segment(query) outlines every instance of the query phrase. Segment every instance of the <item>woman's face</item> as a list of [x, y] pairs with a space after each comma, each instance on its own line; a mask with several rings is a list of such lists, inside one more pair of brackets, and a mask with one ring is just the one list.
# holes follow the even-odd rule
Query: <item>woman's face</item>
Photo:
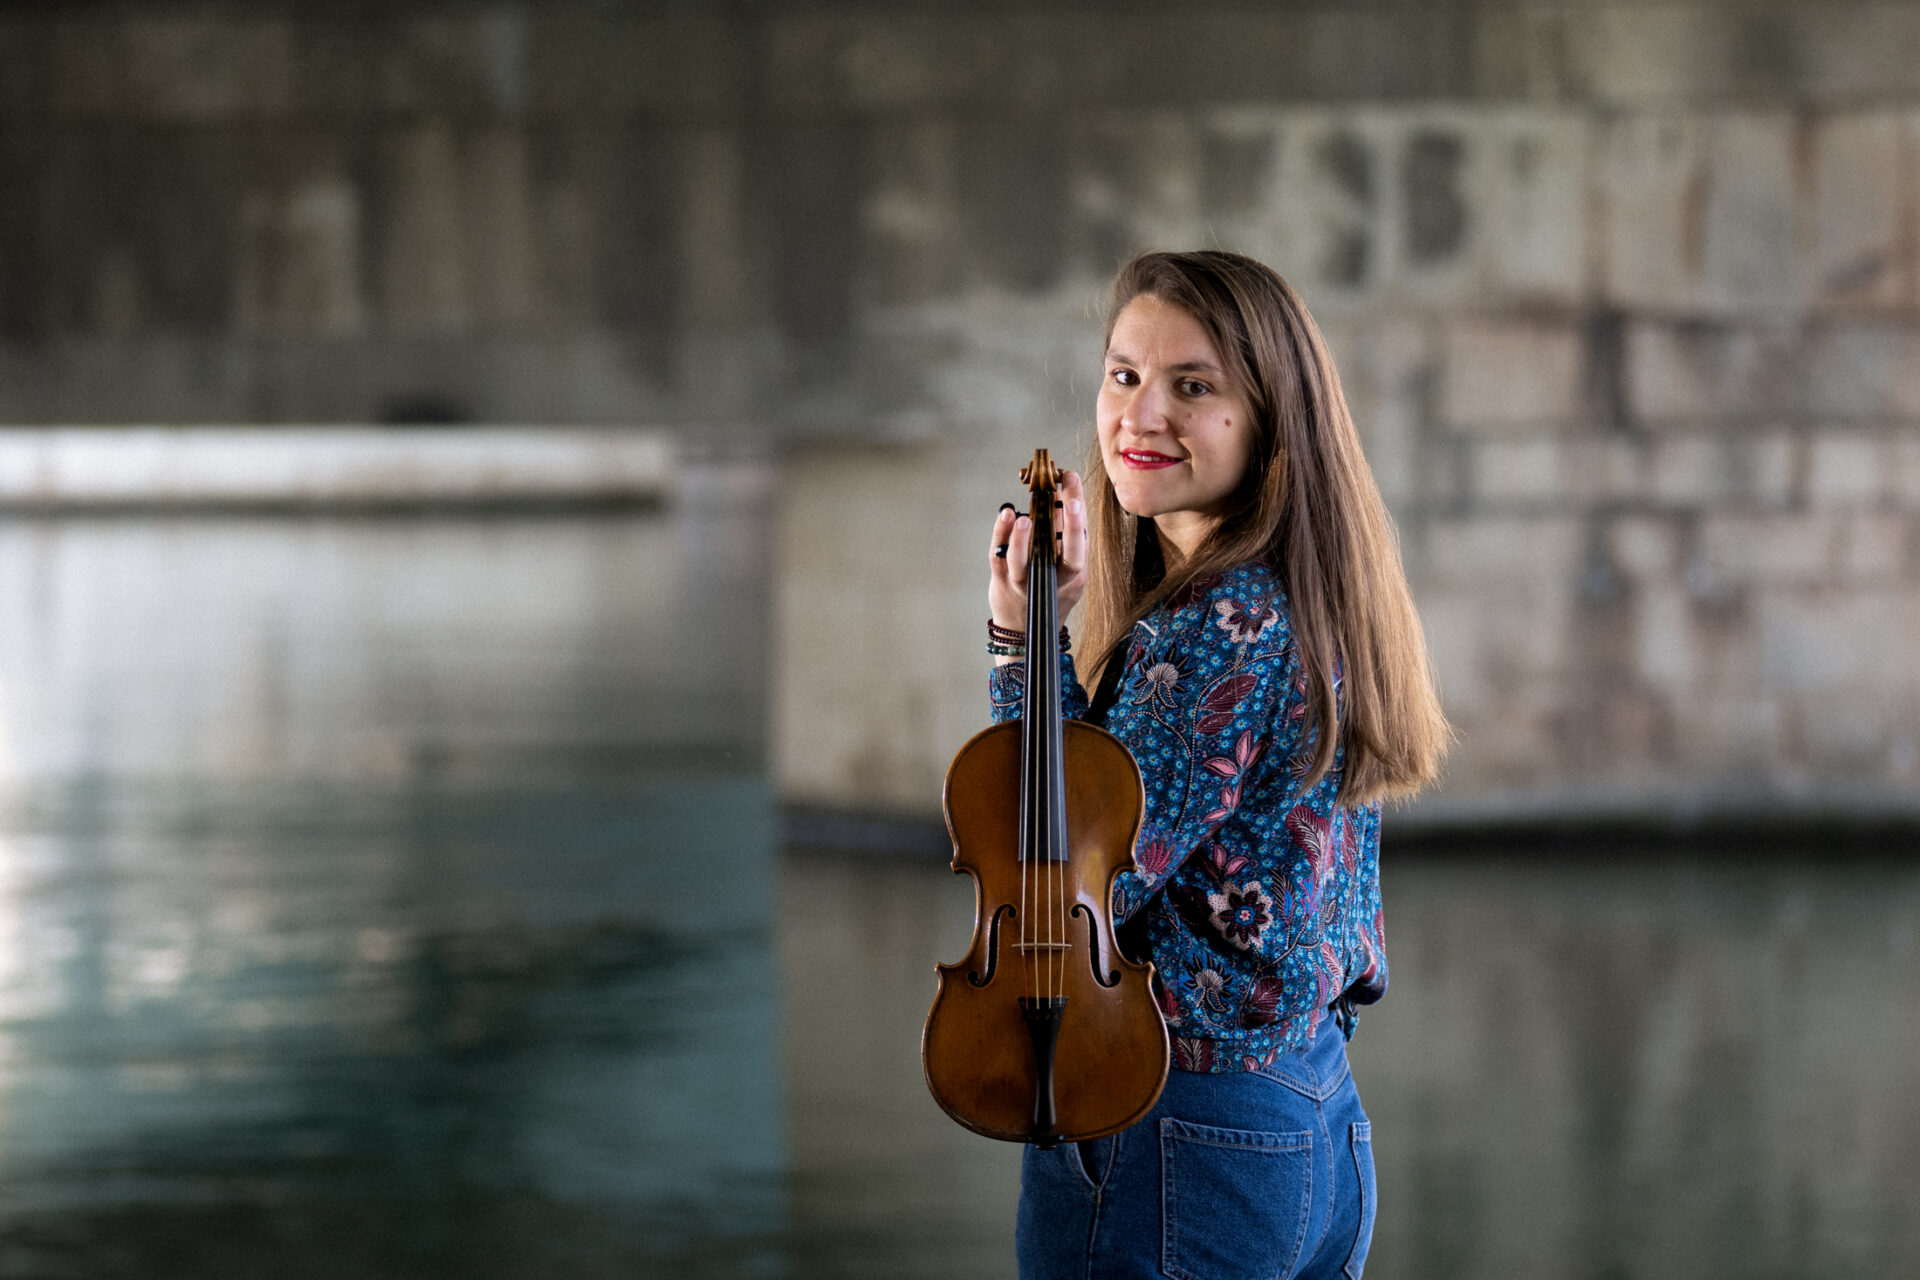
[[1251, 460], [1254, 432], [1244, 390], [1228, 381], [1225, 363], [1197, 319], [1179, 307], [1144, 293], [1127, 304], [1115, 323], [1107, 351], [1096, 413], [1102, 459], [1119, 503], [1129, 514], [1150, 517], [1183, 554], [1191, 553], [1224, 512], [1225, 504], [1238, 488]]

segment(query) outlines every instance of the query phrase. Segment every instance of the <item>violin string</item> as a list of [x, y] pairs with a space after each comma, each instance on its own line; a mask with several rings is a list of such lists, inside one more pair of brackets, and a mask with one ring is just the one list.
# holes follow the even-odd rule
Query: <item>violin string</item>
[[[1063, 852], [1056, 843], [1060, 837], [1060, 815], [1053, 807], [1062, 802], [1059, 791], [1050, 791], [1046, 797], [1046, 875], [1049, 884], [1046, 899], [1046, 937], [1055, 947], [1047, 952], [1057, 960], [1046, 967], [1046, 995], [1053, 996], [1060, 994], [1060, 973], [1066, 969], [1066, 956], [1060, 952], [1060, 944], [1066, 941], [1066, 935], [1053, 927], [1060, 911], [1060, 898], [1066, 894], [1066, 879], [1060, 875], [1060, 857]], [[1054, 722], [1048, 722], [1046, 748], [1052, 752], [1060, 749], [1060, 739], [1054, 736]], [[1066, 778], [1066, 764], [1059, 759], [1054, 764], [1054, 777]]]
[[[1066, 806], [1066, 735], [1057, 713], [1046, 724], [1046, 749], [1054, 758], [1054, 777], [1061, 785], [1048, 790], [1048, 820], [1046, 824], [1046, 840], [1056, 842], [1065, 828], [1054, 806]], [[1055, 944], [1045, 953], [1055, 959], [1046, 968], [1046, 976], [1052, 985], [1052, 996], [1063, 996], [1069, 957], [1062, 946], [1068, 939], [1068, 931], [1049, 926], [1046, 931]], [[1058, 627], [1058, 595], [1048, 594], [1049, 607], [1046, 611], [1046, 651], [1051, 659], [1047, 668], [1052, 671], [1052, 705], [1060, 707], [1060, 658], [1053, 656], [1052, 636]], [[1066, 848], [1051, 848], [1048, 863], [1054, 870], [1055, 887], [1046, 904], [1049, 913], [1060, 912], [1066, 898]], [[1050, 590], [1058, 586], [1060, 575], [1059, 541], [1054, 532], [1054, 520], [1049, 515], [1046, 524], [1046, 576]], [[1054, 497], [1049, 490], [1045, 500], [1051, 508]]]
[[[1057, 703], [1052, 694], [1052, 677], [1051, 648], [1038, 643], [1047, 622], [1046, 594], [1049, 587], [1047, 569], [1049, 562], [1042, 549], [1051, 541], [1041, 519], [1047, 497], [1043, 489], [1035, 497], [1033, 520], [1034, 543], [1030, 582], [1034, 584], [1034, 610], [1029, 633], [1029, 652], [1036, 655], [1034, 672], [1042, 692], [1041, 706], [1046, 718], [1036, 722], [1036, 741], [1043, 743], [1042, 756], [1049, 755], [1052, 743], [1050, 727]], [[1044, 888], [1044, 919], [1041, 927], [1044, 985], [1041, 990], [1047, 997], [1052, 995], [1052, 862], [1050, 805], [1055, 762], [1047, 758], [1043, 771], [1034, 779], [1037, 816], [1036, 853], [1044, 860], [1040, 869]]]
[[[1033, 927], [1037, 902], [1037, 885], [1033, 899], [1029, 900], [1026, 892], [1032, 870], [1029, 865], [1037, 849], [1034, 827], [1034, 802], [1040, 794], [1036, 786], [1037, 758], [1043, 749], [1036, 729], [1040, 707], [1039, 689], [1037, 682], [1040, 668], [1034, 656], [1036, 650], [1030, 643], [1023, 660], [1026, 664], [1028, 706], [1027, 737], [1029, 748], [1025, 762], [1027, 771], [1026, 786], [1028, 803], [1025, 807], [1026, 828], [1022, 834], [1024, 847], [1022, 851], [1023, 913], [1022, 939], [1029, 944], [1037, 941], [1038, 930]], [[1030, 997], [1036, 999], [1040, 994], [1033, 962], [1034, 954], [1030, 946], [1022, 951], [1024, 980]], [[1029, 556], [1029, 641], [1034, 620], [1037, 597], [1034, 587], [1033, 558]]]
[[[1058, 914], [1057, 940], [1061, 945], [1055, 977], [1055, 997], [1064, 998], [1065, 978], [1069, 955], [1068, 948], [1066, 889], [1068, 885], [1067, 860], [1070, 854], [1070, 846], [1066, 839], [1064, 778], [1065, 774], [1064, 724], [1056, 718], [1054, 748], [1059, 754], [1059, 775], [1063, 785], [1055, 794], [1053, 803], [1058, 806], [1052, 828], [1061, 845], [1057, 852], [1057, 873], [1059, 885], [1054, 907]], [[1060, 540], [1057, 533], [1049, 540], [1055, 552], [1050, 558], [1057, 584]], [[1062, 692], [1060, 686], [1059, 663], [1057, 658], [1054, 662], [1056, 705]], [[1058, 616], [1049, 616], [1050, 636], [1057, 628]]]
[[[1046, 912], [1050, 918], [1062, 910], [1068, 890], [1066, 879], [1066, 866], [1062, 860], [1067, 857], [1065, 848], [1055, 848], [1048, 863], [1058, 879], [1058, 888], [1046, 897]], [[1066, 953], [1056, 949], [1055, 955], [1060, 957], [1060, 963], [1053, 966], [1059, 972], [1048, 971], [1048, 978], [1052, 983], [1052, 995], [1062, 994], [1062, 978], [1066, 973]], [[1054, 935], [1054, 942], [1067, 942], [1066, 928], [1055, 933], [1051, 918], [1046, 927], [1047, 935]], [[1060, 836], [1060, 824], [1057, 819], [1048, 823], [1051, 838]]]
[[1033, 522], [1034, 540], [1033, 572], [1029, 577], [1039, 585], [1034, 595], [1035, 611], [1030, 627], [1029, 652], [1035, 654], [1035, 674], [1042, 682], [1037, 686], [1043, 691], [1042, 706], [1047, 719], [1037, 722], [1036, 740], [1042, 743], [1043, 768], [1036, 780], [1036, 852], [1043, 860], [1040, 870], [1044, 891], [1042, 934], [1043, 984], [1037, 994], [1051, 995], [1052, 980], [1051, 891], [1051, 825], [1047, 815], [1047, 799], [1050, 795], [1054, 763], [1044, 757], [1050, 752], [1051, 736], [1048, 728], [1055, 704], [1051, 687], [1052, 665], [1045, 660], [1052, 653], [1038, 642], [1046, 621], [1046, 560], [1042, 552], [1046, 536], [1040, 519], [1045, 496], [1043, 492], [1036, 497]]
[[[1046, 831], [1048, 875], [1054, 879], [1054, 889], [1046, 895], [1046, 937], [1053, 945], [1045, 953], [1055, 959], [1046, 965], [1047, 996], [1060, 996], [1068, 959], [1060, 945], [1067, 941], [1066, 929], [1054, 929], [1054, 920], [1066, 897], [1066, 868], [1062, 862], [1066, 856], [1065, 848], [1052, 848], [1064, 828], [1057, 806], [1066, 805], [1066, 760], [1060, 757], [1066, 736], [1057, 713], [1046, 720], [1046, 752], [1054, 757], [1052, 776], [1063, 784], [1046, 790]], [[1049, 587], [1058, 587], [1060, 575], [1052, 515], [1046, 521], [1046, 575]], [[1053, 674], [1048, 689], [1053, 696], [1049, 706], [1060, 707], [1060, 658], [1053, 658], [1048, 667]], [[1052, 657], [1057, 605], [1046, 610], [1046, 652]], [[1050, 508], [1055, 496], [1048, 492], [1046, 502]], [[1061, 598], [1048, 592], [1048, 602]]]
[[[1032, 941], [1033, 899], [1029, 851], [1031, 847], [1032, 820], [1028, 805], [1022, 805], [1024, 827], [1020, 834], [1020, 848], [1022, 892], [1020, 931], [1023, 983], [1028, 989], [1024, 994], [1031, 996], [1037, 995], [1032, 976], [1032, 952], [1029, 945]], [[1030, 652], [1022, 660], [1028, 665], [1027, 697], [1028, 701], [1027, 750], [1023, 754], [1023, 767], [1027, 773], [1024, 783], [1029, 801], [1033, 795], [1033, 755], [1037, 748], [1032, 730], [1037, 709], [1032, 680], [1033, 666]]]
[[[1021, 960], [1023, 985], [1030, 985], [1030, 952], [1025, 945], [1029, 942], [1028, 927], [1031, 916], [1030, 870], [1023, 849], [1017, 845], [1016, 852], [1021, 864], [1021, 903], [1018, 922], [1019, 955]], [[1027, 835], [1024, 830], [1018, 834], [1018, 842], [1023, 845]], [[1023, 766], [1030, 768], [1023, 759]]]
[[[1058, 868], [1059, 886], [1055, 909], [1058, 913], [1059, 940], [1063, 945], [1069, 942], [1067, 930], [1067, 861], [1070, 855], [1070, 847], [1064, 840], [1058, 852]], [[1065, 978], [1068, 952], [1064, 945], [1060, 952], [1055, 995], [1064, 997]], [[1055, 828], [1058, 833], [1064, 833], [1064, 813]], [[1064, 792], [1058, 801], [1064, 811]], [[1064, 766], [1064, 741], [1061, 745]]]

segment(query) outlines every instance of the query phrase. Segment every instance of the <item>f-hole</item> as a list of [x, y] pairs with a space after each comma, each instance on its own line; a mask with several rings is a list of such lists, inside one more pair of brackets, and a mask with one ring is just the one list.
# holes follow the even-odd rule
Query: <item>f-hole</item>
[[1001, 916], [1014, 914], [1015, 908], [1011, 903], [1003, 903], [990, 918], [987, 946], [988, 955], [986, 971], [984, 976], [977, 970], [970, 972], [968, 977], [969, 983], [977, 988], [986, 986], [992, 981], [997, 965]]
[[1072, 910], [1072, 914], [1084, 916], [1086, 920], [1089, 938], [1087, 951], [1094, 980], [1106, 989], [1116, 986], [1122, 975], [1115, 969], [1103, 977], [1100, 966], [1097, 925], [1091, 910], [1083, 903], [1077, 903]]

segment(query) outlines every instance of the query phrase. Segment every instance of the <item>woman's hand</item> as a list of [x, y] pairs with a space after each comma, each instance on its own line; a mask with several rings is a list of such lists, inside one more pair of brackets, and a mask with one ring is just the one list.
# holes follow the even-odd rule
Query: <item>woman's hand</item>
[[[1033, 531], [1031, 518], [1009, 506], [1001, 509], [994, 522], [990, 568], [989, 599], [992, 622], [1001, 627], [1023, 631], [1027, 624], [1027, 575]], [[1057, 569], [1058, 613], [1063, 621], [1085, 591], [1088, 550], [1088, 532], [1081, 479], [1074, 471], [1067, 471], [1057, 494], [1060, 505], [1055, 514], [1056, 529], [1060, 533], [1061, 561]]]

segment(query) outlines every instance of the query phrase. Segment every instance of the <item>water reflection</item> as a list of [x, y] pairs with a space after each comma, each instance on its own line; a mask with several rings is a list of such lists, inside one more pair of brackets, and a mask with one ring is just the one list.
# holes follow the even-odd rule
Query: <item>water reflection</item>
[[963, 1131], [935, 1107], [925, 1087], [919, 1060], [919, 1032], [933, 994], [935, 961], [953, 962], [964, 950], [972, 928], [972, 893], [941, 865], [915, 861], [789, 856], [782, 867], [780, 935], [794, 1175], [795, 1251], [804, 1275], [824, 1277], [917, 1277], [942, 1280], [1012, 1275], [1012, 1215], [1017, 1188], [1020, 1149]]
[[[767, 478], [752, 469], [712, 468], [664, 515], [491, 521], [145, 520], [0, 523], [0, 1277], [771, 1277], [1009, 1277], [1019, 1150], [961, 1131], [926, 1096], [916, 1053], [936, 961], [956, 959], [969, 937], [969, 887], [924, 852], [780, 853], [775, 806], [759, 768], [765, 719]], [[1374, 1277], [1895, 1275], [1919, 1272], [1920, 859], [1839, 857], [1825, 847], [1755, 861], [1729, 849], [1679, 857], [1403, 857], [1389, 830], [1386, 884], [1393, 991], [1362, 1019], [1353, 1055], [1375, 1126], [1383, 1205], [1370, 1271]]]
[[[764, 784], [750, 777], [683, 776], [481, 787], [153, 787], [44, 789], [6, 815], [4, 1030], [0, 1030], [0, 1201], [13, 1254], [5, 1274], [94, 1274], [118, 1252], [141, 1274], [204, 1274], [222, 1254], [200, 1231], [237, 1216], [259, 1261], [294, 1257], [310, 1234], [354, 1228], [359, 1243], [315, 1274], [351, 1275], [354, 1261], [482, 1277], [532, 1274], [580, 1255], [594, 1266], [721, 1256], [747, 1264], [783, 1234], [784, 1143], [770, 918], [775, 819]], [[714, 895], [714, 867], [725, 866], [725, 892]]]
[[[1920, 1015], [1920, 864], [1906, 860], [1743, 860], [1736, 850], [1674, 858], [1548, 860], [1523, 847], [1495, 859], [1396, 860], [1389, 841], [1386, 880], [1392, 992], [1362, 1017], [1351, 1055], [1374, 1126], [1382, 1203], [1369, 1277], [1544, 1276], [1611, 1277], [1894, 1276], [1920, 1270]], [[964, 1134], [927, 1101], [913, 1054], [937, 959], [954, 960], [969, 937], [971, 896], [943, 867], [789, 856], [782, 901], [798, 906], [783, 927], [795, 1160], [804, 1176], [794, 1215], [821, 1238], [819, 1275], [1008, 1276], [1018, 1161], [1012, 1149]]]
[[1384, 1204], [1376, 1255], [1386, 1275], [1574, 1274], [1640, 1276], [1903, 1275], [1920, 1268], [1920, 1233], [1910, 1208], [1920, 1201], [1920, 874], [1909, 850], [1897, 861], [1824, 860], [1818, 852], [1755, 863], [1731, 848], [1707, 859], [1549, 864], [1509, 861], [1401, 865], [1387, 872], [1394, 988], [1390, 1001], [1364, 1023], [1355, 1062], [1376, 1126]]
[[764, 738], [766, 471], [748, 466], [694, 469], [681, 502], [665, 517], [299, 519], [227, 518], [0, 520], [0, 783], [41, 777], [404, 778], [435, 770], [491, 771], [712, 762], [743, 770], [757, 766]]
[[772, 924], [776, 819], [762, 776], [767, 470], [721, 464], [692, 467], [668, 512], [477, 519], [80, 519], [0, 521], [0, 1276], [312, 1276], [749, 1275], [782, 1273], [788, 1161]]

